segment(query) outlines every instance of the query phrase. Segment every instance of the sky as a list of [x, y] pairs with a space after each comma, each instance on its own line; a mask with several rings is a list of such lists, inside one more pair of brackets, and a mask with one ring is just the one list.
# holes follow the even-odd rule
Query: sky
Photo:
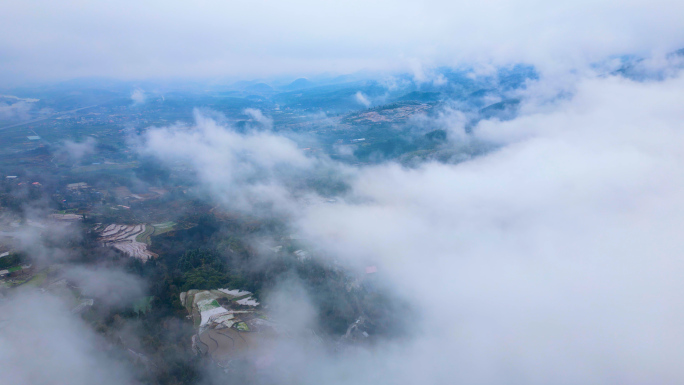
[[319, 73], [348, 73], [358, 71], [409, 71], [438, 65], [510, 63], [527, 62], [549, 71], [578, 66], [613, 55], [664, 53], [684, 46], [684, 29], [679, 16], [684, 13], [684, 3], [676, 0], [603, 0], [543, 1], [537, 0], [429, 1], [322, 1], [300, 0], [284, 2], [266, 1], [141, 1], [124, 0], [115, 2], [22, 0], [0, 3], [0, 82], [12, 83], [52, 81], [86, 77], [108, 77], [122, 79], [243, 79], [280, 75], [303, 76]]

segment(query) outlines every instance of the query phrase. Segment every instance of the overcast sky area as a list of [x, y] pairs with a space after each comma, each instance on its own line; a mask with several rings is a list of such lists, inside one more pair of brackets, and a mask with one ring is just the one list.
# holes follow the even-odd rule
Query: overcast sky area
[[172, 78], [192, 79], [221, 78], [252, 78], [273, 75], [303, 76], [314, 73], [346, 73], [364, 70], [377, 71], [407, 71], [421, 66], [526, 62], [547, 70], [577, 66], [602, 59], [610, 55], [663, 53], [684, 47], [683, 2], [675, 0], [589, 1], [489, 0], [474, 2], [436, 1], [319, 1], [299, 0], [286, 2], [250, 1], [124, 1], [108, 2], [27, 0], [1, 2], [0, 7], [0, 81], [16, 83], [89, 77], [109, 77], [125, 79]]

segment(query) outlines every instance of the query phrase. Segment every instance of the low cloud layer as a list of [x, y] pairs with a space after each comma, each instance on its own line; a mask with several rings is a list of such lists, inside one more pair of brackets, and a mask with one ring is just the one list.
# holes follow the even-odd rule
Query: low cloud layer
[[684, 96], [684, 78], [678, 77], [665, 82], [638, 83], [619, 78], [588, 79], [578, 84], [574, 98], [559, 102], [549, 111], [530, 114], [508, 122], [484, 121], [475, 130], [478, 137], [507, 144], [501, 150], [459, 165], [427, 164], [413, 171], [392, 164], [366, 169], [354, 185], [354, 196], [370, 203], [314, 206], [300, 222], [306, 236], [336, 257], [355, 261], [379, 260], [383, 275], [394, 282], [395, 289], [418, 306], [425, 322], [416, 325], [416, 339], [391, 353], [381, 350], [380, 367], [389, 368], [392, 362], [412, 362], [408, 367], [397, 368], [392, 383], [411, 383], [417, 372], [426, 383], [634, 383], [680, 383], [684, 378], [675, 358], [683, 354], [680, 299], [683, 243], [681, 239], [684, 181], [680, 171], [684, 166], [684, 115], [679, 102]]
[[[34, 270], [31, 279], [12, 288], [0, 290], [0, 371], [3, 383], [23, 384], [90, 384], [119, 385], [135, 383], [140, 371], [133, 366], [123, 350], [96, 332], [92, 319], [87, 323], [80, 314], [95, 307], [97, 314], [104, 315], [112, 309], [129, 309], [134, 302], [147, 294], [147, 286], [139, 277], [127, 273], [112, 263], [112, 255], [105, 249], [83, 247], [89, 241], [83, 237], [83, 229], [78, 222], [69, 224], [48, 219], [46, 208], [37, 204], [24, 206], [22, 212], [4, 216], [2, 220], [13, 221], [2, 234], [4, 239], [22, 259], [22, 265]], [[88, 253], [98, 253], [96, 266], [94, 255]]]
[[355, 101], [360, 104], [366, 107], [370, 107], [371, 103], [367, 96], [359, 90], [354, 96]]
[[91, 267], [75, 266], [67, 269], [63, 276], [78, 286], [83, 296], [95, 299], [102, 307], [120, 309], [130, 305], [140, 298], [146, 295], [146, 285], [141, 278], [125, 272], [119, 268], [107, 267]]
[[87, 137], [82, 141], [78, 142], [67, 140], [60, 146], [56, 149], [56, 155], [58, 159], [68, 161], [72, 163], [79, 163], [83, 158], [96, 152], [97, 140], [92, 137]]
[[6, 384], [68, 384], [83, 385], [97, 383], [105, 385], [117, 385], [130, 384], [133, 379], [131, 368], [108, 353], [108, 344], [92, 331], [78, 316], [70, 313], [68, 305], [61, 299], [47, 293], [28, 292], [24, 291], [0, 302], [0, 371]]
[[24, 120], [29, 119], [30, 115], [29, 113], [33, 106], [29, 103], [24, 101], [14, 102], [15, 103], [0, 102], [0, 120]]
[[134, 105], [137, 105], [144, 104], [147, 98], [146, 94], [143, 90], [138, 88], [134, 90], [131, 94], [131, 101], [132, 99]]
[[[301, 357], [283, 368], [285, 375], [297, 375], [305, 383], [325, 381], [339, 383], [472, 383], [480, 384], [681, 383], [684, 377], [676, 358], [684, 354], [679, 294], [684, 288], [682, 281], [684, 243], [678, 233], [683, 226], [684, 113], [680, 101], [684, 99], [684, 78], [680, 75], [661, 81], [638, 82], [619, 77], [587, 77], [573, 82], [571, 96], [540, 99], [539, 87], [530, 89], [517, 119], [482, 121], [473, 129], [473, 138], [501, 148], [461, 164], [428, 163], [411, 170], [392, 163], [358, 169], [351, 183], [351, 190], [334, 204], [309, 204], [291, 217], [304, 238], [327, 256], [359, 268], [373, 262], [395, 293], [414, 305], [417, 313], [407, 340], [383, 343], [332, 358], [292, 344], [290, 357]], [[148, 133], [147, 144], [162, 160], [191, 162], [203, 183], [230, 208], [237, 191], [251, 191], [255, 187], [247, 182], [254, 164], [267, 168], [280, 163], [306, 168], [313, 162], [284, 139], [261, 133], [235, 134], [200, 118], [192, 133], [159, 128]], [[169, 147], [168, 140], [183, 138], [184, 148]], [[239, 160], [249, 159], [248, 174]], [[462, 130], [461, 118], [454, 120], [455, 129]]]
[[294, 193], [296, 189], [292, 184], [305, 175], [313, 173], [323, 165], [326, 161], [307, 156], [298, 148], [295, 142], [285, 137], [276, 135], [269, 131], [272, 121], [258, 110], [245, 110], [256, 124], [241, 134], [229, 125], [221, 123], [209, 115], [195, 111], [195, 124], [165, 127], [151, 128], [138, 138], [138, 149], [142, 154], [155, 157], [178, 170], [187, 170], [186, 175], [193, 175], [210, 197], [228, 208], [243, 211], [253, 211], [256, 215], [265, 203], [269, 212], [285, 213], [291, 211], [296, 206]]

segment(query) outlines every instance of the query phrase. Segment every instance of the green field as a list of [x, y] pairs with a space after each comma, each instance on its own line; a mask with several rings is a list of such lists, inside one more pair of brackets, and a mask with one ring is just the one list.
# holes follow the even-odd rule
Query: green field
[[152, 235], [159, 235], [173, 230], [177, 223], [171, 221], [167, 221], [162, 223], [151, 225], [154, 226], [154, 231]]
[[198, 303], [198, 310], [201, 312], [207, 311], [216, 308], [220, 307], [219, 303], [214, 299], [207, 303], [202, 303], [201, 301], [199, 305]]
[[141, 313], [145, 314], [146, 313], [151, 309], [152, 305], [152, 301], [154, 298], [154, 296], [146, 296], [148, 297], [143, 297], [136, 301], [133, 305], [133, 309], [138, 315]]
[[151, 245], [151, 241], [150, 236], [156, 231], [155, 227], [154, 227], [150, 225], [145, 225], [145, 231], [137, 236], [136, 237], [136, 241], [144, 243]]
[[248, 326], [245, 322], [240, 322], [236, 324], [236, 328], [241, 331], [250, 331], [249, 327]]
[[43, 271], [37, 274], [25, 283], [28, 285], [32, 285], [37, 287], [43, 285], [43, 284], [47, 279], [47, 271]]

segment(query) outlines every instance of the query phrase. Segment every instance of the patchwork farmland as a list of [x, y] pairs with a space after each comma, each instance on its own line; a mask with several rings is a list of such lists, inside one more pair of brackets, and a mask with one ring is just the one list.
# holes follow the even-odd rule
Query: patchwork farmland
[[250, 292], [238, 290], [220, 289], [216, 290], [191, 290], [180, 294], [181, 303], [187, 308], [199, 332], [193, 338], [193, 345], [197, 353], [208, 356], [215, 362], [222, 365], [234, 359], [251, 355], [267, 344], [271, 343], [278, 334], [276, 326], [265, 318], [257, 309], [259, 305]]

